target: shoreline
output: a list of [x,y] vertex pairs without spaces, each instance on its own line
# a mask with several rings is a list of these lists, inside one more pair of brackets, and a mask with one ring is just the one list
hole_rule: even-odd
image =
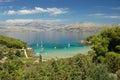
[[[74,56],[78,54],[86,54],[84,55],[88,54],[88,52],[91,48],[91,46],[86,46],[88,47],[79,48],[75,50],[69,51],[71,50],[65,51],[54,51],[50,53],[46,54],[44,53],[40,54],[42,57],[42,61],[48,61],[54,59],[55,60],[63,58],[69,58]],[[37,59],[39,56],[39,54],[34,54],[34,55]]]
[[[91,46],[87,45],[80,47],[72,47],[64,49],[53,49],[46,51],[48,52],[42,52],[44,53],[37,52],[35,53],[33,48],[29,46],[27,49],[28,50],[32,52],[31,54],[30,52],[30,56],[36,59],[35,60],[33,63],[38,63],[39,61],[39,55],[43,56],[42,57],[42,62],[47,62],[48,61],[61,59],[70,58],[78,54],[86,54],[84,55],[88,54],[88,52],[91,48]],[[38,50],[40,50],[39,48]]]
[[[54,58],[42,59],[42,62],[46,62],[54,60],[55,61],[57,61],[59,59],[65,59],[70,58],[75,56],[70,56],[72,57],[61,57],[57,58],[59,57]],[[32,63],[39,63],[39,58],[37,57],[35,61]]]
[[80,40],[80,43],[85,44],[91,45],[93,43],[90,41],[84,40]]

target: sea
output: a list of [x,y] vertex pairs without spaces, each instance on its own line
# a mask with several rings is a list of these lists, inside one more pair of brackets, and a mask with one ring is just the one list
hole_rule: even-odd
[[16,32],[8,31],[3,32],[5,31],[1,32],[0,31],[0,35],[2,35],[15,38],[22,40],[26,42],[31,49],[32,47],[35,56],[43,55],[42,56],[43,59],[56,58],[63,58],[75,56],[75,55],[80,53],[83,54],[87,54],[90,49],[90,46],[83,44],[80,42],[81,40],[89,36],[94,35],[94,33],[92,32],[84,32],[86,31],[79,32],[75,32],[59,31],[43,31],[39,32],[35,31],[22,31],[24,32],[20,31],[21,32],[15,31]]

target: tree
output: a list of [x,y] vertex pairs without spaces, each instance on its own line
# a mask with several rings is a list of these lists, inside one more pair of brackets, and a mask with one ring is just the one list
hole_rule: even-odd
[[17,50],[15,55],[19,57],[21,57],[21,52],[18,50]]
[[42,55],[40,53],[39,57],[39,61],[41,64],[42,60]]
[[120,55],[114,52],[110,52],[106,53],[106,64],[107,64],[110,71],[114,73],[118,70],[120,69]]
[[115,26],[117,27],[108,28],[104,29],[97,35],[92,38],[92,44],[93,42],[92,47],[92,48],[95,54],[93,58],[93,61],[99,63],[104,63],[108,65],[109,71],[113,72],[114,74],[119,68],[120,70],[120,26]]

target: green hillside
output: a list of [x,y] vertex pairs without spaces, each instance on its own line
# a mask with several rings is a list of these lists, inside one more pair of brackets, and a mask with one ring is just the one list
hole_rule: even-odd
[[0,36],[0,45],[4,45],[9,48],[13,48],[22,49],[24,46],[26,48],[27,47],[25,42],[24,42],[20,40],[8,37],[2,36]]
[[21,57],[25,57],[24,52],[22,49],[22,48],[26,49],[27,47],[26,43],[20,40],[8,37],[2,36],[0,36],[0,62],[2,63],[6,61],[7,60],[9,60],[19,57],[23,58]]

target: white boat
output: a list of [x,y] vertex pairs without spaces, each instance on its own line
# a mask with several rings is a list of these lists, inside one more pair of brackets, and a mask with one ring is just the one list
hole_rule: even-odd
[[37,48],[39,46],[38,42],[37,44]]
[[68,43],[68,48],[70,48],[70,43]]

